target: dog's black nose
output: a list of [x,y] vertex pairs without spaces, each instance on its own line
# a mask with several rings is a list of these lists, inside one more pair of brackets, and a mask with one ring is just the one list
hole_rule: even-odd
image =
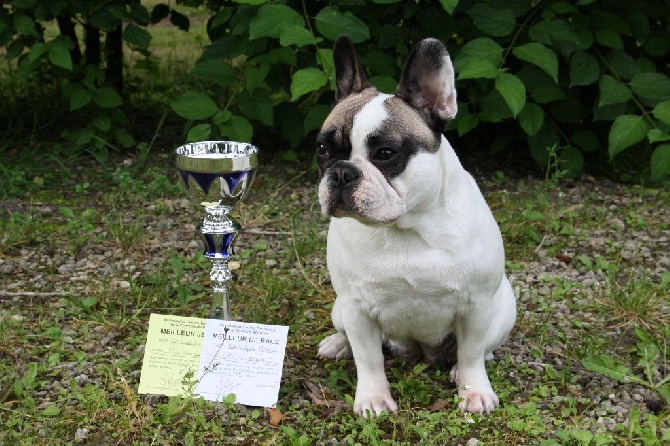
[[330,171],[329,178],[331,187],[336,188],[344,188],[360,178],[361,174],[360,170],[352,164],[346,162],[338,161],[329,169]]

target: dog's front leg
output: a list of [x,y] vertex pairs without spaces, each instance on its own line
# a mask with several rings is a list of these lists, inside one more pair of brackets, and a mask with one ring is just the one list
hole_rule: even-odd
[[351,315],[342,321],[347,334],[357,370],[357,386],[354,404],[354,411],[361,416],[377,416],[383,411],[393,412],[397,411],[397,405],[391,396],[384,368],[384,358],[382,350],[382,331],[378,324],[363,314],[357,312],[355,316]]
[[451,379],[457,385],[459,395],[462,399],[458,406],[461,410],[474,413],[490,413],[499,403],[498,397],[493,390],[485,369],[485,359],[487,344],[487,324],[485,324],[481,314],[472,315],[465,316],[457,328],[457,364],[452,368]]

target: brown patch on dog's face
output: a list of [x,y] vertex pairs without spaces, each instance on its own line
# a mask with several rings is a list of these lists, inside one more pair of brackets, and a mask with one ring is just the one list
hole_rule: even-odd
[[352,147],[351,142],[351,133],[353,126],[354,119],[357,114],[366,103],[379,94],[377,90],[373,88],[368,88],[357,94],[349,96],[336,105],[324,122],[316,141],[317,161],[321,175],[336,161],[349,159]]

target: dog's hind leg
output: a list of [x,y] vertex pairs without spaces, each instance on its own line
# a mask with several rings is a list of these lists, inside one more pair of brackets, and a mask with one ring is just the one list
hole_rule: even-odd
[[319,345],[318,353],[318,357],[338,360],[352,356],[351,355],[351,348],[347,336],[341,332],[337,332],[322,340]]

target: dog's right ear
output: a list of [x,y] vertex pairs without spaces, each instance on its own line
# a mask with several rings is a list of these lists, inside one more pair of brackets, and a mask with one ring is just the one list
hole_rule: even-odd
[[333,53],[336,81],[336,93],[335,98],[337,104],[351,94],[359,92],[371,86],[367,79],[363,70],[359,63],[351,39],[346,35],[341,35],[337,40],[334,46]]

